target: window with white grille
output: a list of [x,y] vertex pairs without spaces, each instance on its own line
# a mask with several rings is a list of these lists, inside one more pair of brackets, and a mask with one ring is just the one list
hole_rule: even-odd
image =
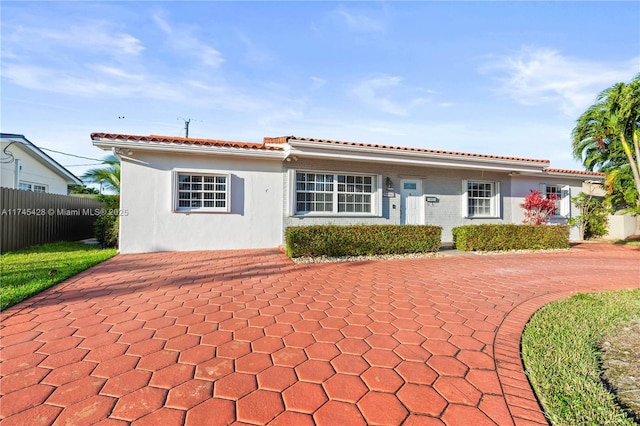
[[462,202],[463,206],[463,216],[471,218],[492,217],[500,217],[500,203],[499,182],[485,181],[481,181],[463,180],[463,198]]
[[179,172],[176,175],[176,199],[175,210],[180,211],[199,211],[226,212],[230,211],[230,176],[225,174],[199,174]]
[[297,215],[320,213],[345,215],[350,214],[376,214],[379,209],[377,205],[378,175],[365,175],[345,173],[335,173],[300,171],[294,172],[295,182],[293,198],[294,206],[293,213]]

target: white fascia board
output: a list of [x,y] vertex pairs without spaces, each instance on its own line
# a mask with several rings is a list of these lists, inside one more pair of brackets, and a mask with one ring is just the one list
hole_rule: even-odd
[[585,175],[580,173],[560,172],[552,172],[541,170],[535,173],[520,173],[519,176],[540,177],[552,177],[558,179],[567,179],[574,180],[579,179],[585,181],[590,180],[594,180],[600,182],[604,182],[604,176]]
[[396,151],[369,147],[320,144],[318,142],[290,141],[291,149],[288,156],[295,156],[315,158],[340,159],[353,161],[382,162],[390,164],[396,164],[467,169],[477,169],[524,173],[529,172],[539,172],[549,163],[537,163],[512,160],[492,159],[488,158],[459,156],[453,157],[449,155],[411,151]]
[[114,148],[130,149],[135,152],[137,150],[163,152],[176,152],[193,154],[224,155],[240,157],[249,157],[278,160],[282,160],[286,157],[284,151],[271,151],[254,149],[227,147],[179,144],[163,142],[135,141],[100,138],[94,138],[92,141],[93,145],[104,150],[111,150]]

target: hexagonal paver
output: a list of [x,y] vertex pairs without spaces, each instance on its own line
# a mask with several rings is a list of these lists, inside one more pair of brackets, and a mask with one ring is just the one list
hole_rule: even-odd
[[372,366],[385,367],[392,368],[399,364],[401,360],[395,353],[390,350],[376,349],[371,349],[363,355],[364,359]]
[[174,364],[154,372],[149,382],[151,386],[169,389],[190,380],[194,377],[195,366],[181,363]]
[[256,374],[268,368],[272,365],[271,357],[267,354],[261,353],[249,353],[235,361],[236,368],[234,369],[238,372]]
[[262,390],[258,390],[243,398],[237,402],[237,420],[242,422],[258,424],[265,424],[283,412],[284,408],[280,394],[278,393]]
[[186,424],[201,425],[230,425],[235,419],[235,402],[228,400],[212,398],[186,412]]
[[394,369],[406,382],[425,385],[431,385],[436,379],[438,375],[433,369],[424,363],[403,361]]
[[212,395],[213,384],[209,381],[199,380],[191,380],[174,387],[169,390],[165,404],[166,407],[179,409],[182,410],[187,410],[210,398]]
[[485,426],[495,425],[495,423],[481,411],[477,408],[473,407],[455,404],[450,404],[447,408],[442,416],[442,420],[447,424],[455,423],[459,419],[465,418],[466,423],[481,426]]
[[335,373],[335,372],[330,363],[324,361],[312,360],[308,360],[295,367],[296,374],[301,381],[305,381],[317,383],[321,383]]
[[358,355],[361,355],[370,350],[371,348],[364,340],[356,338],[346,338],[336,343],[336,345],[342,353]]
[[227,358],[236,359],[251,352],[251,348],[250,343],[246,342],[234,341],[229,342],[225,343],[218,347],[216,353],[216,357],[222,357]]
[[364,381],[370,390],[384,392],[396,392],[404,383],[403,379],[392,369],[376,367],[372,367],[361,375],[362,380]]
[[449,377],[441,376],[436,381],[433,386],[445,399],[451,403],[459,403],[459,404],[476,406],[480,399],[481,393],[466,380],[458,377]]
[[368,424],[381,424],[398,425],[402,423],[409,413],[395,395],[386,393],[373,392],[369,392],[358,401],[357,405]]
[[98,394],[98,393],[107,379],[88,376],[86,376],[74,382],[71,382],[56,388],[54,392],[47,398],[47,402],[54,405],[63,406],[71,405],[84,399]]
[[397,396],[402,402],[412,413],[425,414],[433,416],[437,416],[440,415],[447,405],[447,401],[431,387],[409,383],[406,384],[398,391]]
[[307,360],[306,354],[303,349],[296,348],[286,347],[271,354],[272,360],[274,365],[284,366],[289,367],[294,367],[302,363]]
[[312,383],[298,382],[285,390],[282,394],[286,409],[288,410],[311,414],[324,404],[328,399],[321,385]]
[[331,400],[343,401],[353,403],[357,402],[362,396],[368,392],[368,388],[360,378],[356,376],[341,374],[336,374],[323,383],[324,388],[326,393]]
[[340,352],[334,344],[326,343],[322,343],[318,342],[306,347],[305,351],[309,359],[327,361],[331,360],[340,354]]
[[149,387],[145,387],[134,392],[126,395],[118,399],[114,408],[111,414],[112,417],[128,421],[134,421],[162,407],[165,401],[167,390]]
[[353,404],[336,401],[329,401],[320,408],[313,416],[316,424],[323,425],[337,425],[362,426],[367,425],[365,421],[357,407]]
[[289,426],[293,425],[298,426],[314,426],[315,424],[312,416],[308,414],[290,411],[285,411],[276,417],[273,421],[269,422],[269,426]]
[[427,362],[436,372],[442,375],[464,377],[468,370],[468,367],[463,364],[455,358],[443,356],[432,356]]
[[236,400],[248,394],[257,389],[257,385],[255,376],[251,374],[236,373],[232,373],[214,382],[215,383],[213,396],[227,399]]
[[234,364],[233,360],[221,358],[214,358],[196,366],[195,378],[199,379],[215,381],[229,374],[234,371]]
[[311,345],[316,342],[313,337],[310,333],[306,332],[300,332],[296,331],[296,332],[290,334],[282,338],[283,342],[284,342],[285,346],[289,347],[300,348],[305,348]]
[[341,354],[335,358],[330,361],[335,371],[339,373],[359,375],[366,371],[370,366],[362,357],[357,355]]
[[276,391],[280,392],[287,388],[297,381],[295,371],[291,368],[279,366],[272,366],[257,374],[258,387],[261,389]]
[[100,394],[113,397],[122,397],[148,385],[152,372],[139,370],[132,370],[115,377],[109,378],[100,391]]
[[[56,420],[60,424],[98,424],[99,421],[106,418],[111,414],[116,401],[115,399],[103,396],[96,395],[64,408]],[[29,421],[33,421],[32,417]]]

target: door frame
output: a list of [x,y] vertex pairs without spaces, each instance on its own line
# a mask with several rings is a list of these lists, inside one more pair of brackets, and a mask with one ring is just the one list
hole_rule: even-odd
[[[424,196],[423,179],[417,178],[412,179],[408,178],[406,179],[400,179],[400,195],[401,199],[400,206],[401,210],[400,215],[400,224],[407,224],[406,219],[406,203],[408,195],[405,193],[404,184],[408,182],[417,182],[416,190],[420,195],[413,195],[413,197],[423,199]],[[419,210],[419,223],[416,223],[416,225],[425,225],[425,208],[424,203],[422,200],[418,202]],[[419,185],[419,191],[417,190]]]

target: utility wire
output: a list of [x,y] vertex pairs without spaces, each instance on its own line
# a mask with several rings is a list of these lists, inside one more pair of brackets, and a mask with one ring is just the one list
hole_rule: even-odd
[[103,165],[103,163],[89,163],[87,164],[81,164],[65,165],[62,167],[73,167],[88,166],[99,165]]
[[71,154],[66,153],[47,148],[39,147],[37,147],[43,150],[49,151],[68,156],[84,159],[103,162],[102,161],[104,160],[87,157]]

